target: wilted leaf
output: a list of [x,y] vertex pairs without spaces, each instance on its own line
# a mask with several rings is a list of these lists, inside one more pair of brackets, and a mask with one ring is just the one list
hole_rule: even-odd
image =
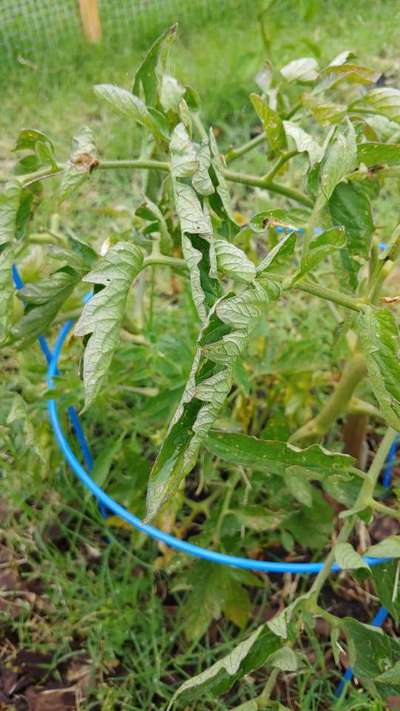
[[370,110],[374,113],[382,114],[397,123],[400,123],[400,90],[392,87],[386,87],[382,88],[376,88],[364,94],[362,98],[352,103],[353,110],[361,109]]
[[93,135],[91,129],[87,127],[83,127],[73,139],[72,150],[71,156],[64,170],[59,191],[59,196],[61,201],[70,196],[81,184],[87,180],[92,170],[97,167],[98,163],[95,144],[94,146]]
[[180,122],[174,129],[172,134],[170,143],[171,157],[171,171],[175,178],[182,178],[192,176],[198,168],[199,165],[196,151],[184,125]]
[[150,475],[147,499],[147,516],[152,519],[164,503],[176,493],[181,483],[196,463],[199,450],[215,420],[231,388],[232,370],[233,365],[246,346],[251,329],[265,306],[279,294],[279,290],[268,284],[263,286],[255,279],[254,282],[237,295],[229,295],[216,302],[200,332],[191,372],[180,403],[171,422],[166,436]]
[[0,245],[13,240],[16,234],[16,221],[22,193],[22,187],[18,181],[14,180],[7,184],[4,191],[0,195]]
[[213,565],[203,561],[197,561],[193,569],[188,576],[192,589],[181,611],[185,632],[189,640],[197,640],[206,632],[212,620],[219,619],[222,614],[240,628],[244,627],[248,620],[250,609],[250,602],[248,594],[244,587],[235,578],[231,569]]
[[183,694],[189,699],[201,697],[206,692],[210,692],[216,695],[227,691],[237,680],[266,663],[268,659],[281,645],[280,639],[263,624],[246,639],[236,646],[232,652],[200,674],[184,682],[179,688],[172,699],[168,707],[170,710],[177,697]]
[[295,123],[288,121],[283,121],[283,126],[287,136],[290,137],[294,141],[297,151],[302,152],[306,152],[308,155],[311,167],[312,166],[320,161],[322,157],[322,148],[314,138]]
[[382,605],[387,608],[397,624],[400,616],[400,597],[398,588],[399,560],[382,561],[379,566],[374,566],[371,568],[372,576],[378,597]]
[[292,82],[292,81],[309,82],[315,81],[318,76],[318,62],[313,58],[309,57],[305,57],[290,62],[281,69],[280,72],[287,81]]
[[14,287],[11,270],[14,259],[14,250],[9,246],[5,246],[0,253],[0,344],[4,341],[8,334],[12,319],[13,311],[12,307],[15,289]]
[[261,121],[271,150],[274,151],[280,151],[287,147],[286,135],[281,118],[277,112],[270,108],[266,100],[253,93],[250,98],[257,114]]
[[132,243],[121,242],[110,248],[107,254],[99,259],[96,265],[85,277],[84,281],[102,286],[101,290],[97,292],[85,306],[80,318],[75,327],[75,334],[79,336],[89,336],[85,349],[83,363],[83,374],[85,393],[85,406],[88,407],[99,393],[104,382],[115,350],[118,344],[119,334],[129,289],[132,283],[142,268],[143,262],[142,252]]
[[368,370],[370,384],[381,409],[388,423],[396,430],[400,431],[400,390],[399,337],[398,326],[392,313],[387,309],[375,309],[371,307],[365,307],[358,317],[358,331]]
[[319,123],[323,126],[340,123],[346,114],[347,108],[345,105],[332,102],[310,93],[304,93],[301,98],[302,104],[311,114],[315,119]]
[[335,558],[336,562],[343,570],[365,568],[369,569],[368,565],[359,554],[358,554],[350,543],[344,542],[346,543],[337,543],[334,548]]
[[165,132],[161,129],[159,121],[155,120],[155,115],[150,112],[142,100],[128,91],[118,86],[107,84],[95,85],[95,91],[98,96],[103,99],[115,109],[119,113],[149,129],[152,134],[160,141],[167,141],[168,137]]
[[224,166],[225,168],[224,160],[220,154],[213,130],[211,127],[209,134],[209,143],[211,154],[211,161],[214,171],[217,183],[216,190],[219,196],[223,208],[226,215],[232,222],[236,224],[236,219],[231,204],[231,200],[229,190],[223,172]]
[[400,536],[392,535],[372,546],[368,549],[367,554],[368,556],[382,558],[400,558]]
[[250,261],[242,250],[226,240],[215,240],[215,246],[218,269],[228,276],[246,282],[250,282],[256,277],[256,266]]

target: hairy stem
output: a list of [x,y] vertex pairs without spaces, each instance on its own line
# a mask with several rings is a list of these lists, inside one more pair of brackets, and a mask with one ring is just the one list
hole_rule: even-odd
[[298,150],[291,150],[293,151],[288,151],[278,158],[278,159],[267,174],[263,177],[267,182],[272,180],[276,174],[290,159],[298,154]]
[[306,292],[350,309],[356,311],[361,311],[364,302],[360,300],[335,290],[323,287],[317,284],[306,281],[300,281],[294,284],[292,288]]
[[364,357],[360,354],[355,354],[346,364],[340,381],[318,415],[295,432],[289,440],[293,443],[300,444],[311,443],[320,440],[331,427],[336,420],[346,409],[350,401],[357,386],[367,373]]
[[285,196],[307,207],[312,207],[312,201],[304,194],[296,190],[277,183],[271,180],[266,180],[265,178],[248,174],[236,172],[226,169],[223,171],[225,178],[229,181],[244,184],[249,186],[256,187]]
[[[355,510],[365,505],[369,498],[371,498],[379,476],[382,469],[391,446],[397,434],[393,429],[389,427],[379,446],[372,463],[366,475],[354,506]],[[334,547],[328,555],[321,570],[315,579],[311,588],[311,592],[315,595],[316,602],[323,586],[329,576],[331,567],[335,556]],[[336,543],[343,543],[347,541],[353,529],[356,519],[356,515],[351,515],[344,523],[337,539]]]
[[226,162],[229,163],[245,154],[265,141],[266,137],[265,132],[262,133],[245,143],[241,146],[235,149],[235,148],[230,149],[226,154],[225,157]]

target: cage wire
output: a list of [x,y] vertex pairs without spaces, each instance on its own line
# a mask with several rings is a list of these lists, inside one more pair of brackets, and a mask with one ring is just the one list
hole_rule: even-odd
[[[4,61],[18,58],[30,61],[48,49],[56,53],[65,44],[83,41],[78,0],[0,0],[0,58]],[[236,11],[254,7],[254,0],[99,0],[99,6],[104,44],[114,44],[124,40],[127,36],[141,38],[149,38],[169,23],[177,21],[184,27],[195,26],[209,19],[218,19]]]

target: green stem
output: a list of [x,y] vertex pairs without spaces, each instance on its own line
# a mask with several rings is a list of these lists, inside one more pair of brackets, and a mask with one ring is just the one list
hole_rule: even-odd
[[278,677],[280,669],[274,668],[271,672],[267,682],[263,690],[259,696],[255,699],[258,709],[267,709],[269,705],[270,698]]
[[[397,434],[395,430],[389,427],[380,443],[372,463],[365,477],[353,509],[355,510],[365,505],[368,497],[372,497],[373,492],[391,446]],[[311,592],[314,594],[316,603],[323,586],[330,573],[330,570],[335,558],[335,552],[333,548],[328,555],[325,561],[322,569],[317,575],[311,588]],[[339,534],[336,543],[343,543],[347,541],[353,529],[357,517],[353,515],[345,521]]]
[[263,132],[257,136],[236,149],[235,148],[231,149],[226,153],[225,158],[226,162],[229,163],[245,154],[262,143],[266,138],[265,132]]
[[258,187],[274,193],[280,194],[301,204],[307,207],[312,207],[312,201],[304,194],[296,190],[255,175],[236,172],[226,169],[222,172],[228,181],[243,184],[254,187]]
[[176,268],[188,268],[184,259],[166,256],[166,255],[159,254],[156,255],[145,257],[144,262],[144,267],[152,266],[166,266]]
[[298,289],[345,307],[357,312],[362,310],[363,302],[360,300],[332,289],[326,288],[314,283],[301,281],[295,284],[290,288]]
[[167,172],[170,170],[170,166],[168,162],[149,159],[137,159],[133,160],[101,160],[95,169],[97,170],[130,169],[153,169]]
[[399,511],[388,506],[378,501],[374,500],[370,503],[372,508],[380,513],[396,518],[400,519],[400,511]]
[[298,155],[298,150],[291,150],[293,151],[288,151],[278,158],[278,159],[267,174],[264,177],[265,181],[271,181],[276,174],[282,167],[284,165],[294,156]]
[[310,443],[320,440],[331,427],[336,420],[346,409],[359,382],[363,379],[367,372],[364,357],[360,354],[355,354],[346,364],[342,377],[338,384],[318,415],[295,432],[289,440],[293,443]]

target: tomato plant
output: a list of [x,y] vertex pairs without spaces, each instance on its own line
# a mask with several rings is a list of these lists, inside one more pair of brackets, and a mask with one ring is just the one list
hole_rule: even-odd
[[[399,175],[400,90],[376,85],[377,76],[345,51],[322,69],[313,58],[300,58],[279,69],[267,65],[257,77],[259,91],[249,96],[259,124],[247,143],[221,151],[216,130],[204,126],[197,93],[169,74],[168,51],[176,33],[173,26],[154,43],[136,72],[131,89],[102,84],[95,87],[96,97],[122,116],[127,133],[135,123],[143,129],[140,157],[102,158],[89,127],[78,132],[69,161],[59,162],[52,141],[38,129],[23,129],[16,142],[16,167],[0,199],[1,277],[0,328],[3,344],[26,348],[66,316],[80,314],[73,333],[80,342],[85,411],[115,396],[115,383],[130,379],[130,373],[113,370],[122,342],[140,384],[125,386],[145,399],[132,416],[141,446],[135,460],[141,475],[124,476],[124,496],[150,521],[194,542],[262,560],[271,548],[277,559],[304,561],[329,548],[324,564],[312,583],[273,618],[255,629],[230,655],[182,685],[174,698],[194,698],[208,689],[219,695],[256,668],[268,667],[268,680],[262,693],[242,709],[268,708],[279,671],[294,672],[304,663],[297,642],[322,617],[329,625],[334,659],[345,644],[355,673],[372,696],[385,698],[400,693],[400,643],[396,638],[349,617],[339,618],[324,608],[320,598],[334,562],[360,584],[371,584],[396,622],[398,618],[398,566],[400,537],[394,534],[377,545],[369,545],[367,527],[380,513],[399,520],[395,497],[384,492],[377,482],[400,426],[399,334],[396,315],[400,227],[382,217]],[[104,242],[56,229],[34,233],[35,213],[44,200],[64,202],[79,214],[91,182],[108,171],[144,172],[123,230],[114,230]],[[176,585],[192,589],[183,606],[188,637],[197,639],[221,613],[239,627],[246,627],[251,609],[247,587],[260,585],[254,574],[197,562],[186,567],[162,549],[164,567],[181,565]],[[96,464],[94,475],[117,496],[122,482],[108,477],[111,461],[130,426],[124,421],[117,441]],[[21,263],[27,285],[15,296],[10,269],[14,261]],[[361,555],[391,559],[383,568],[370,568]],[[261,174],[247,172],[255,148],[264,148],[255,161]],[[35,265],[36,244],[49,259]],[[93,295],[81,308],[80,301],[89,288]]]

